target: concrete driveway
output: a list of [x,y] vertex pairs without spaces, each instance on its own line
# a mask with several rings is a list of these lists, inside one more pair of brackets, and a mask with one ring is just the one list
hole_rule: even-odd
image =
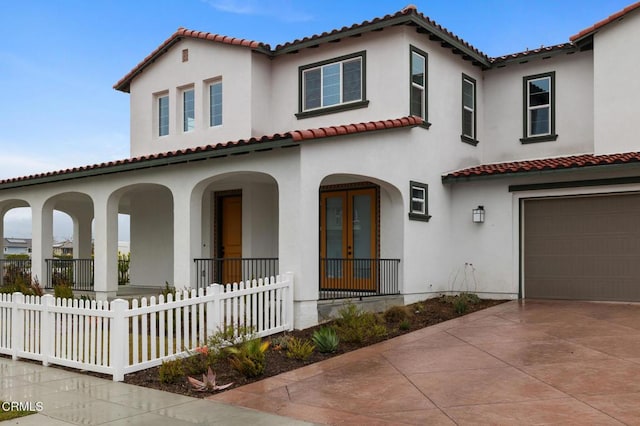
[[435,425],[470,424],[636,424],[640,425],[640,304],[526,300],[514,301],[412,333],[363,349],[214,396],[210,399],[302,420],[327,424],[431,424]]

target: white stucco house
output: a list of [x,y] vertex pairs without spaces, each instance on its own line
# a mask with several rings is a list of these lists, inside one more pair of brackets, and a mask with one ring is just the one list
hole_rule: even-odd
[[53,210],[69,213],[74,223],[74,255],[89,259],[92,238],[95,244],[95,290],[98,297],[113,297],[117,291],[118,212],[131,215],[131,285],[193,287],[288,271],[295,275],[295,327],[316,324],[320,301],[351,297],[398,295],[408,303],[447,292],[472,291],[486,297],[640,300],[640,145],[633,122],[640,116],[640,56],[628,51],[640,38],[640,2],[569,38],[567,43],[491,58],[410,6],[394,14],[273,47],[267,44],[180,28],[113,86],[131,97],[131,159],[0,181],[0,218],[13,207],[31,207],[33,225],[33,273],[41,277],[51,253]]

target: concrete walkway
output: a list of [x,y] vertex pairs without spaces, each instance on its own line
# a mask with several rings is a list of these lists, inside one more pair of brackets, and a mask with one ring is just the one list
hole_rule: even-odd
[[150,425],[157,426],[205,424],[210,425],[301,425],[309,423],[217,402],[193,398],[98,378],[53,367],[46,367],[36,364],[4,358],[0,358],[0,400],[10,402],[41,404],[44,410],[39,413],[11,420],[1,424],[14,425],[54,426],[71,425]]
[[513,301],[290,372],[210,397],[211,401],[224,402],[299,419],[327,424],[398,424],[433,425],[502,424],[506,425],[551,424],[609,425],[640,424],[640,304],[572,302],[560,301]]

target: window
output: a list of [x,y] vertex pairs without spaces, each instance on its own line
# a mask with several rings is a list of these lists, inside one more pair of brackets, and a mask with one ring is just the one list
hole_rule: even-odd
[[169,134],[169,99],[168,95],[157,97],[158,101],[158,136],[165,136]]
[[524,136],[521,142],[526,143],[532,142],[556,140],[555,129],[555,72],[525,77],[523,80],[524,85],[523,89],[524,93]]
[[195,93],[193,89],[190,89],[183,91],[183,131],[188,132],[194,130],[195,126],[195,102],[194,93]]
[[475,146],[478,142],[476,139],[476,82],[474,79],[463,74],[462,77],[462,129],[461,140]]
[[424,52],[412,46],[411,45],[410,50],[411,57],[410,62],[410,114],[427,120],[427,54]]
[[431,217],[428,213],[428,185],[421,183],[410,181],[410,196],[409,219],[413,220],[428,221]]
[[300,67],[300,97],[298,118],[363,107],[369,103],[365,99],[365,51],[331,60]]
[[212,83],[209,87],[210,109],[210,127],[222,125],[222,81]]

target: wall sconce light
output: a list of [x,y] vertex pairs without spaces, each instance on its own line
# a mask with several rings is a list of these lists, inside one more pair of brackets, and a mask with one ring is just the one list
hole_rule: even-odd
[[472,209],[472,219],[474,223],[484,223],[485,217],[485,213],[484,206],[481,205],[476,208]]

